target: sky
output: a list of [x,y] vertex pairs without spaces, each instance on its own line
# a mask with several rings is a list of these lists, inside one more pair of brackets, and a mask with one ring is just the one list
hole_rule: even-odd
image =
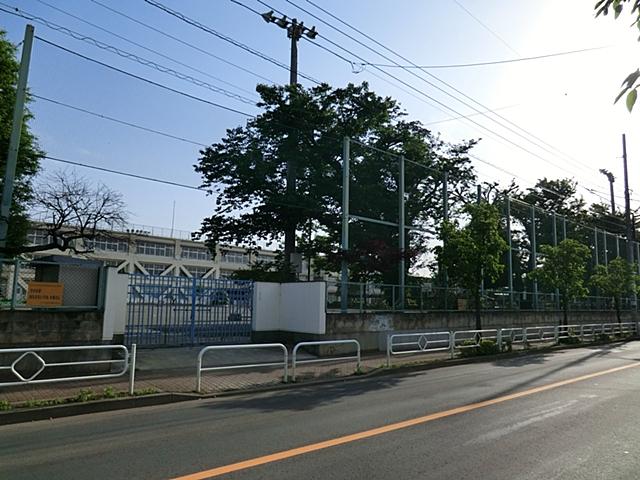
[[[303,74],[337,87],[367,81],[378,94],[397,98],[411,119],[421,120],[450,143],[472,138],[482,138],[474,152],[479,180],[508,183],[513,176],[522,187],[532,186],[538,178],[574,178],[580,185],[579,193],[589,202],[608,202],[608,182],[598,170],[606,167],[616,175],[616,204],[623,206],[622,148],[620,135],[626,132],[633,208],[640,206],[640,109],[630,115],[622,103],[612,104],[622,81],[638,64],[637,29],[628,28],[632,17],[594,19],[593,1],[577,0],[426,0],[418,2],[413,0],[313,0],[316,4],[417,65],[445,65],[515,59],[604,46],[597,50],[537,60],[473,67],[405,71],[401,68],[381,67],[397,80],[372,67],[357,68],[306,40],[299,43],[299,70]],[[202,146],[220,141],[227,129],[246,124],[246,116],[203,103],[130,77],[35,40],[29,77],[31,94],[180,137],[170,138],[116,123],[36,98],[30,107],[34,115],[33,130],[49,156],[198,187],[201,180],[193,168]],[[260,112],[254,105],[256,82],[288,83],[288,71],[175,18],[141,0],[0,0],[0,7],[9,6],[107,44],[226,90],[225,94],[174,77],[33,21],[37,36],[97,60],[180,91],[253,115]],[[124,194],[130,223],[193,231],[212,212],[215,199],[201,192],[42,160],[42,173],[69,167],[93,182],[101,182]],[[230,0],[157,0],[171,8],[288,66],[290,45],[284,30],[263,21],[257,14]],[[405,66],[404,61],[321,11],[308,0],[265,0],[274,9],[316,27],[320,36],[313,42],[332,49],[353,62],[390,63],[380,53]],[[27,20],[0,11],[0,26],[14,44],[21,42]],[[258,0],[237,0],[258,12],[270,10]],[[331,27],[344,31],[375,51],[366,48]],[[147,24],[150,29],[115,12]],[[313,86],[310,81],[300,77],[302,85]],[[351,52],[340,51],[331,41]],[[451,119],[472,114],[467,120]]]

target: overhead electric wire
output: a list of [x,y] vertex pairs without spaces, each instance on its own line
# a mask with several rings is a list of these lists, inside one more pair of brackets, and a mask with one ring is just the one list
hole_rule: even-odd
[[278,83],[251,70],[240,65],[236,64],[214,54],[207,50],[201,48],[194,44],[187,42],[180,38],[170,34],[151,25],[141,21],[129,15],[119,11],[109,6],[104,4],[97,0],[90,0],[90,1],[103,8],[113,13],[129,20],[148,29],[173,40],[183,45],[217,60],[258,78],[272,84]]
[[191,185],[184,184],[177,182],[131,173],[83,163],[60,158],[48,155],[41,157],[43,158],[57,162],[105,172],[152,182],[164,184],[199,191],[205,193],[209,192],[205,189]]
[[520,57],[520,53],[513,48],[510,44],[495,31],[487,25],[482,21],[463,5],[457,0],[453,0],[458,6],[460,8],[465,12],[486,30],[490,33],[497,39],[505,46],[514,53]]
[[[104,50],[158,71],[172,76],[195,85],[223,95],[246,104],[255,105],[256,101],[183,73],[167,67],[129,52],[123,50],[67,28],[44,19],[27,13],[16,8],[15,11],[8,11],[0,7],[0,11],[4,11],[13,15],[19,16],[33,22],[40,23],[53,30],[64,34],[76,40],[82,41]],[[1,1],[0,5],[5,5]]]
[[35,38],[47,44],[88,61],[125,75],[155,86],[162,89],[166,90],[221,109],[248,117],[254,117],[254,115],[199,97],[173,88],[133,73],[127,71],[87,56],[45,39],[36,35]]
[[[143,0],[148,4],[184,22],[197,28],[218,38],[246,51],[283,69],[289,72],[289,67],[285,64],[255,49],[213,29],[191,18],[176,10],[170,8],[161,3],[154,0]],[[302,72],[298,71],[298,75],[314,83],[320,84],[321,82]]]
[[182,137],[166,132],[147,127],[103,114],[88,110],[83,108],[59,101],[35,94],[31,93],[31,97],[73,110],[78,111],[93,116],[116,123],[144,131],[191,144],[203,147],[208,147],[204,143]]
[[[429,72],[424,72],[428,75],[469,99],[507,122],[565,156],[575,163],[590,169],[594,168],[574,159],[565,153],[498,114],[488,108]],[[311,0],[305,0],[309,3],[332,18],[362,35],[366,38],[402,59],[416,66],[415,63],[381,43],[374,38],[365,33],[336,16]],[[397,62],[343,31],[309,11],[301,7],[290,0],[285,0],[290,4],[320,21],[331,28],[380,56],[400,66]],[[489,131],[522,150],[572,175],[575,173],[570,171],[512,141],[482,125],[472,120],[465,119],[484,129]],[[409,73],[476,111],[480,113],[478,109],[457,98],[449,93],[408,69],[404,69]],[[521,137],[540,148],[556,156],[558,156],[529,139],[518,133],[489,116],[484,114],[485,117]],[[344,50],[349,51],[340,45],[334,42],[329,42]],[[268,5],[261,0],[256,0],[264,5]],[[430,97],[433,100],[442,105],[442,103]],[[445,106],[448,109],[454,111],[451,107]],[[348,52],[354,55],[353,52]]]
[[179,65],[206,76],[217,81],[248,94],[252,95],[256,92],[242,88],[233,83],[213,75],[205,71],[187,64],[175,58],[141,44],[121,35],[64,10],[43,0],[35,0],[40,3],[54,10],[70,17],[92,27],[124,41],[130,44],[152,53]]
[[[441,102],[395,76],[377,67],[374,67],[386,75],[407,86],[413,90],[441,105],[449,110],[454,112],[460,117],[489,132],[516,147],[546,162],[563,170],[573,176],[574,172],[569,171],[559,166],[547,159],[514,142],[500,134],[479,123],[469,119],[467,115],[463,115],[447,105]],[[353,40],[377,54],[391,61],[394,61],[375,50],[322,19],[305,9],[299,6],[290,0],[285,0],[289,3],[297,8],[322,22],[342,34]],[[362,60],[363,58],[322,35],[321,38],[344,51]],[[354,27],[352,27],[317,5],[313,1],[307,0],[310,3],[334,18],[347,25],[368,38],[372,38]],[[262,0],[255,0],[266,7],[278,12],[279,14],[284,15],[284,13]],[[448,113],[426,101],[426,103],[442,111],[446,114]],[[483,113],[476,108],[466,104],[480,114]],[[590,193],[594,192],[581,185],[578,185]],[[352,65],[353,62],[345,60]],[[384,45],[380,44],[388,50]],[[496,121],[487,116],[491,120]],[[399,56],[398,54],[391,52]],[[435,87],[441,90],[439,87]],[[235,3],[240,3],[236,1]],[[314,44],[315,42],[310,42]],[[423,78],[418,76],[418,78]],[[378,42],[372,39],[373,41]]]
[[390,68],[427,69],[439,69],[462,68],[484,66],[507,64],[521,62],[552,58],[569,55],[597,51],[610,48],[610,46],[601,46],[597,47],[591,47],[580,49],[553,53],[527,57],[521,57],[513,59],[467,63],[452,64],[430,65],[404,65],[373,63],[364,63],[358,64],[364,66],[376,66]]

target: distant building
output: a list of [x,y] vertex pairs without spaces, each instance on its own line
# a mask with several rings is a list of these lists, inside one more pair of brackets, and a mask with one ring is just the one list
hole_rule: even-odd
[[[76,254],[72,251],[61,252],[55,249],[39,252],[32,254],[35,259],[53,254],[75,256],[102,261],[105,265],[117,268],[121,273],[137,273],[147,275],[180,276],[202,278],[229,278],[234,272],[244,269],[257,260],[267,262],[275,261],[276,252],[271,250],[261,250],[256,253],[250,253],[246,248],[221,245],[217,247],[214,258],[203,242],[192,240],[190,232],[150,227],[135,227],[126,230],[105,232],[93,240],[78,240],[76,247],[80,250],[92,250],[92,253]],[[28,242],[33,245],[42,245],[50,242],[43,224],[34,223],[28,235]]]

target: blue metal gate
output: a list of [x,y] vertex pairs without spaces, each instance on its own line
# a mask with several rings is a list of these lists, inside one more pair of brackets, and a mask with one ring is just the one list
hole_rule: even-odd
[[252,316],[253,286],[252,282],[235,280],[130,274],[129,279],[128,306],[128,315],[125,336],[126,343],[150,346],[175,345],[185,345],[246,342],[250,337]]

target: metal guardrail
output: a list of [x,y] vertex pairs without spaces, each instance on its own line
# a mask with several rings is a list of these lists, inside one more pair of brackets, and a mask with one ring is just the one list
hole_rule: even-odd
[[[392,355],[397,355],[421,353],[440,351],[449,351],[451,343],[451,332],[435,332],[413,333],[395,334],[387,336],[387,367],[391,367],[391,359]],[[414,339],[413,341],[402,341]],[[393,340],[400,340],[400,342],[396,342]]]
[[557,342],[558,336],[558,326],[537,326],[535,327],[529,327],[525,328],[525,343],[530,344],[530,343],[545,342],[552,341]]
[[[450,350],[451,354],[451,358],[453,358],[456,349],[463,349],[479,347],[483,340],[493,340],[497,343],[499,343],[500,329],[483,329],[481,330],[472,330],[454,331],[451,340]],[[467,344],[463,344],[463,342],[470,342]]]
[[[288,352],[286,346],[280,343],[267,343],[264,344],[221,345],[207,346],[201,349],[197,357],[196,380],[196,392],[201,393],[201,384],[202,372],[219,370],[253,368],[275,366],[280,366],[284,368],[283,381],[286,383],[288,379]],[[202,367],[204,355],[209,351],[218,350],[253,349],[260,349],[277,348],[282,349],[283,353],[283,361],[279,362],[272,362],[252,364],[230,365],[211,367]]]
[[[0,387],[40,383],[50,383],[71,381],[113,378],[125,375],[129,369],[129,362],[130,356],[127,347],[122,345],[90,345],[84,346],[42,347],[0,349],[0,355],[9,354],[21,354],[8,365],[0,365],[0,371],[9,371],[16,377],[17,381],[0,383]],[[93,350],[109,350],[122,353],[122,358],[60,362],[48,362],[42,357],[51,352],[79,352]],[[90,375],[38,378],[42,373],[48,369],[60,367],[70,367],[100,365],[108,365],[123,364],[117,372]],[[40,365],[32,374],[26,377],[21,374],[18,367],[21,361],[30,361],[36,361]]]
[[[296,381],[296,364],[302,364],[315,363],[355,359],[357,360],[356,371],[359,370],[361,362],[361,350],[360,343],[354,339],[349,339],[345,340],[316,341],[306,342],[301,342],[296,345],[295,346],[292,353],[292,381]],[[343,345],[346,344],[351,344],[356,345],[356,356],[348,356],[325,358],[320,358],[309,360],[297,360],[297,352],[301,347],[310,346],[335,345]]]

